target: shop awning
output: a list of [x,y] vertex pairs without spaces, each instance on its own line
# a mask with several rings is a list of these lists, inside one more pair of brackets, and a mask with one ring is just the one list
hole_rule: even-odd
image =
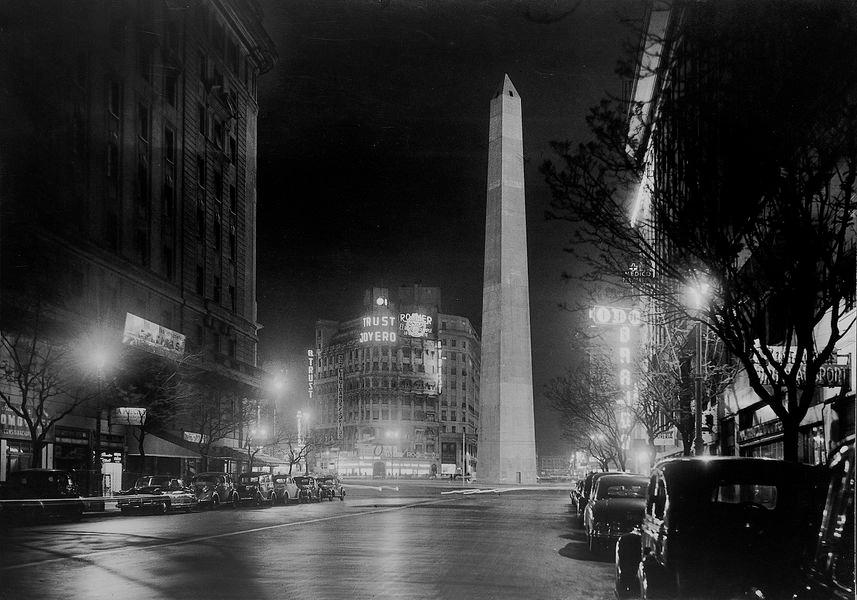
[[[200,458],[200,454],[192,449],[181,443],[181,440],[166,436],[176,440],[174,441],[168,440],[161,436],[150,433],[144,439],[144,451],[147,456],[191,458]],[[129,436],[128,455],[139,455],[139,450],[135,439]]]

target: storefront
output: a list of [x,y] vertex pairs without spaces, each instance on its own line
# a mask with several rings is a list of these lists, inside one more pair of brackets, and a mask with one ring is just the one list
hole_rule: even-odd
[[5,481],[8,474],[23,469],[41,466],[33,458],[32,444],[29,431],[23,419],[14,415],[7,407],[3,406],[0,409],[0,481]]

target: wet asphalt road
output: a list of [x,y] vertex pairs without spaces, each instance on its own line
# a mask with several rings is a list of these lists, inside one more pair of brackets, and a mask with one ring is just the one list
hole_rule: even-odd
[[78,523],[50,523],[0,531],[0,599],[7,600],[29,598],[137,600],[145,598],[338,599],[504,599],[612,599],[612,566],[609,557],[592,557],[570,511],[566,490],[511,491],[498,494],[442,495],[443,485],[401,485],[399,490],[350,487],[345,501],[260,508],[223,509],[187,514],[88,517]]

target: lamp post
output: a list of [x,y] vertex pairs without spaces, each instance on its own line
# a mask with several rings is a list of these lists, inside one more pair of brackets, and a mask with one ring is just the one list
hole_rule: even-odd
[[98,383],[98,396],[96,416],[96,424],[94,450],[94,480],[93,492],[96,497],[101,497],[103,492],[102,483],[102,448],[101,443],[102,421],[102,402],[104,371],[107,361],[107,354],[104,349],[98,348],[93,355],[93,362],[96,368],[96,375]]
[[[704,366],[703,355],[704,348],[703,339],[705,325],[700,318],[696,332],[696,346],[694,388],[694,430],[693,451],[695,456],[705,455],[705,448],[702,433],[702,415],[704,391],[704,375],[703,370]],[[710,290],[708,283],[703,280],[698,280],[688,288],[691,300],[691,307],[699,314],[705,306]]]

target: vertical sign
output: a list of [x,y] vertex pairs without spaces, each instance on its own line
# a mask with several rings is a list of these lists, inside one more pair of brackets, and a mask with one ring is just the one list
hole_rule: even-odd
[[337,439],[343,439],[343,430],[344,412],[343,407],[344,389],[344,379],[342,363],[343,359],[343,355],[339,355],[338,360],[337,383]]
[[311,349],[307,350],[308,368],[308,398],[311,400],[313,396],[314,387],[315,359],[314,351]]

